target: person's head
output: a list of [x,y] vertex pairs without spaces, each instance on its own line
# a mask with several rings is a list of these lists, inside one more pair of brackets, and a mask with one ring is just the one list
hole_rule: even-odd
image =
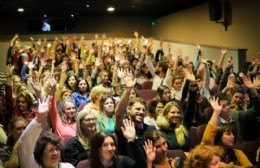
[[234,126],[231,124],[223,124],[219,125],[219,128],[215,137],[215,141],[214,139],[215,145],[217,145],[221,146],[225,149],[227,149],[231,148],[231,150],[234,146],[235,139],[234,134]]
[[166,141],[166,139],[163,135],[159,130],[149,130],[144,133],[143,138],[144,141],[148,140],[148,139],[152,141],[153,145],[153,147],[155,147],[156,152],[156,156],[155,160],[160,162],[160,161],[164,160],[167,156],[168,149],[168,145]]
[[138,123],[142,123],[145,116],[146,110],[146,102],[141,98],[137,97],[133,99],[128,102],[128,110],[131,120]]
[[49,95],[53,94],[52,93],[52,88],[50,83],[47,79],[45,82],[44,80],[43,87],[43,91],[46,96]]
[[156,66],[156,68],[155,66],[156,74],[162,73],[166,74],[168,67],[168,66],[167,62],[163,61],[159,61]]
[[158,99],[153,99],[151,102],[151,103],[148,110],[149,114],[155,119],[157,118],[157,116],[163,112],[164,105],[163,101],[162,101]]
[[192,61],[190,61],[187,66],[187,68],[189,72],[193,72],[194,68],[194,65]]
[[232,95],[231,100],[231,104],[236,104],[234,105],[242,106],[244,97],[244,93],[242,88],[236,87],[233,92]]
[[19,138],[25,129],[28,124],[26,120],[24,118],[20,117],[15,117],[11,119],[8,126],[8,142],[6,142],[10,145],[14,145],[14,144]]
[[102,131],[100,131],[93,136],[90,141],[90,161],[91,167],[103,167],[105,166],[101,163],[104,162],[110,162],[112,161],[115,166],[116,164],[117,156],[116,141],[114,137],[109,133]]
[[77,81],[77,77],[73,74],[69,74],[66,79],[65,83],[68,89],[72,90],[73,92],[74,90],[74,89],[76,86]]
[[18,94],[16,100],[16,105],[18,109],[22,112],[29,110],[32,106],[32,102],[33,103],[31,98],[29,94],[26,92],[22,92]]
[[157,97],[159,98],[165,103],[169,102],[171,99],[171,95],[170,90],[167,86],[163,85],[162,85],[158,87],[157,92]]
[[177,102],[172,101],[168,103],[167,103],[164,108],[162,114],[160,114],[157,118],[157,125],[160,129],[165,130],[169,129],[170,127],[173,128],[174,128],[174,133],[176,137],[176,139],[179,145],[181,145],[181,146],[185,144],[185,137],[188,136],[188,132],[187,130],[182,123],[182,110],[180,106]]
[[67,100],[71,100],[72,98],[72,91],[67,89],[66,89],[62,91],[61,95],[61,99],[62,101]]
[[17,88],[17,94],[19,94],[21,92],[29,92],[29,91],[26,84],[22,83],[20,83],[20,84]]
[[58,167],[59,162],[61,158],[61,154],[62,144],[61,140],[52,133],[53,132],[45,131],[47,132],[43,132],[43,134],[38,138],[34,151],[34,157],[37,163],[42,167]]
[[130,70],[130,62],[127,60],[123,60],[122,64],[122,68],[125,70]]
[[84,94],[88,93],[90,88],[88,83],[86,79],[82,78],[79,78],[76,85],[76,89],[79,93]]
[[120,96],[121,96],[121,92],[122,92],[121,88],[119,84],[115,84],[113,87],[115,95]]
[[74,101],[67,99],[68,100],[64,100],[61,105],[61,111],[62,109],[61,115],[61,119],[62,117],[63,122],[68,123],[74,123],[76,121],[76,117],[77,109],[75,104]]
[[137,88],[134,87],[132,88],[131,89],[129,97],[129,100],[135,99],[137,96]]
[[219,146],[201,145],[197,145],[195,148],[190,151],[184,163],[184,168],[223,168],[223,166],[221,162],[221,158],[224,154],[224,150],[220,147]]
[[18,87],[20,85],[21,79],[18,75],[13,75],[12,78],[13,85],[14,87]]
[[98,100],[100,103],[101,98],[107,93],[107,89],[105,87],[101,86],[96,86],[92,88],[90,94],[90,98],[93,103],[97,102]]
[[138,62],[138,59],[134,57],[134,58],[131,59],[131,65],[135,68]]
[[176,75],[173,77],[172,84],[172,86],[175,90],[180,91],[182,87],[182,78],[180,76]]
[[230,108],[228,102],[228,96],[225,94],[220,93],[215,96],[219,99],[219,103],[222,107],[222,112],[220,113],[226,113],[227,115],[230,111]]
[[104,86],[105,85],[109,82],[109,76],[107,71],[104,71],[100,72],[99,76],[100,75],[101,82]]
[[82,139],[86,141],[90,140],[89,139],[89,136],[96,132],[96,116],[94,112],[89,109],[83,109],[78,113],[76,123],[76,135]]
[[114,114],[115,108],[115,102],[112,96],[108,96],[106,95],[102,97],[100,103],[100,111],[105,113],[106,115],[110,116]]
[[181,123],[182,121],[182,110],[179,104],[173,101],[168,103],[167,103],[164,108],[163,110],[163,114],[166,118],[170,124],[176,125]]

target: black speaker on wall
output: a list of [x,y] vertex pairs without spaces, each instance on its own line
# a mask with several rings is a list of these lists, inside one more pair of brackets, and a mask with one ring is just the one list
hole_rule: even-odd
[[210,0],[209,3],[209,16],[211,21],[217,21],[221,19],[222,17],[222,5],[220,0]]

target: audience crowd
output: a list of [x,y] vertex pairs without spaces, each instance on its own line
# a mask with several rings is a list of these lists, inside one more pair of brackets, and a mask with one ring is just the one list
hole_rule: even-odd
[[[139,36],[138,32],[134,32],[134,40],[128,40],[116,38],[107,38],[105,34],[100,38],[96,35],[92,44],[88,46],[84,37],[71,36],[57,37],[53,40],[43,39],[34,40],[31,36],[31,45],[27,46],[17,34],[11,39],[8,51],[5,72],[0,73],[0,168],[68,168],[72,167],[85,168],[139,168],[143,167],[152,168],[197,168],[256,167],[260,165],[260,54],[256,55],[251,62],[244,63],[243,69],[235,73],[234,66],[234,58],[230,56],[227,48],[221,48],[218,55],[213,56],[217,61],[208,59],[200,46],[196,45],[197,52],[192,56],[182,56],[182,49],[171,50],[172,46],[167,44],[167,52],[163,47],[163,41],[160,42],[160,48],[156,51],[152,51],[153,43],[153,38],[145,39]],[[193,57],[197,57],[195,61],[191,61]]]

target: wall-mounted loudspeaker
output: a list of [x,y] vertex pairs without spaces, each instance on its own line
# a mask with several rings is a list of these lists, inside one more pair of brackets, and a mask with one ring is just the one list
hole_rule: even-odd
[[220,0],[210,0],[209,3],[209,16],[211,21],[217,21],[221,19],[222,17],[222,5]]

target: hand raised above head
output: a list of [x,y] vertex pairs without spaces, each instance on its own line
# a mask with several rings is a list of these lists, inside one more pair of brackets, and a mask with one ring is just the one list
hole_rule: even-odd
[[209,103],[210,103],[214,111],[215,112],[219,114],[220,114],[220,113],[222,109],[222,105],[219,104],[219,99],[214,97],[213,97],[209,99]]
[[38,115],[36,117],[37,122],[41,123],[47,115],[50,109],[51,103],[51,98],[49,95],[46,100],[40,101],[42,100],[38,99]]
[[136,77],[135,79],[132,73],[131,73],[129,69],[125,70],[124,69],[123,79],[125,83],[126,87],[134,87],[136,83]]

